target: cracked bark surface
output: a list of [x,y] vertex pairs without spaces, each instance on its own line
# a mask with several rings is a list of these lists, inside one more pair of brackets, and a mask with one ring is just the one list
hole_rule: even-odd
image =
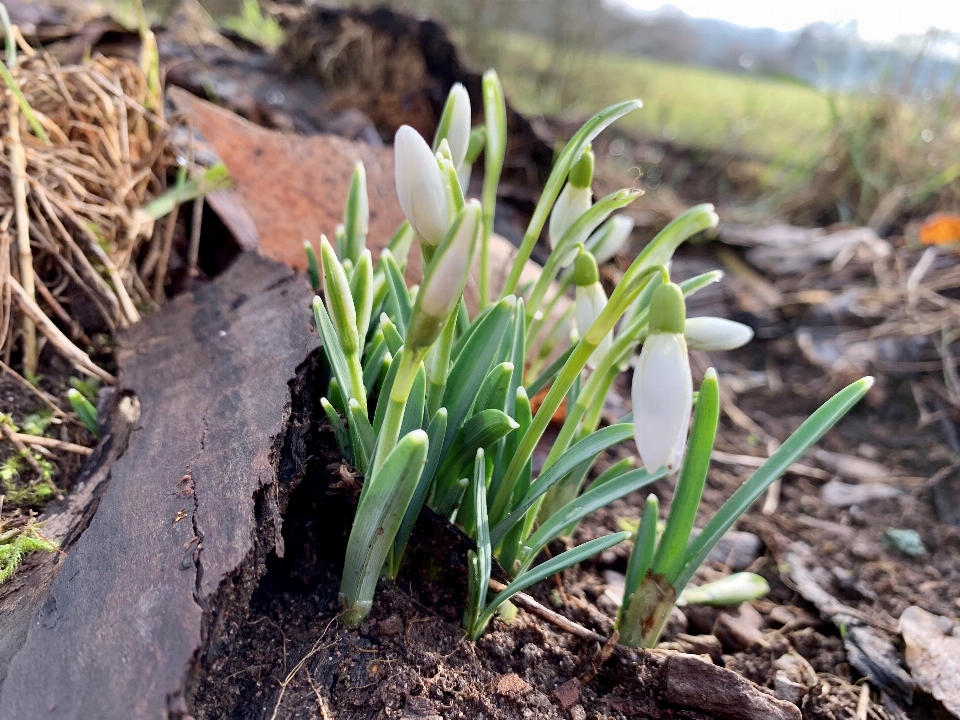
[[0,718],[174,718],[185,712],[184,691],[205,640],[222,632],[224,619],[207,612],[219,592],[241,596],[251,591],[257,578],[248,565],[259,543],[257,514],[263,504],[269,512],[275,479],[275,454],[289,414],[290,388],[298,367],[320,343],[311,327],[309,283],[285,267],[247,253],[216,280],[192,294],[181,296],[122,336],[118,352],[121,386],[138,396],[143,410],[125,453],[112,466],[109,483],[85,532],[75,544],[30,626],[25,643],[13,657],[0,690]]

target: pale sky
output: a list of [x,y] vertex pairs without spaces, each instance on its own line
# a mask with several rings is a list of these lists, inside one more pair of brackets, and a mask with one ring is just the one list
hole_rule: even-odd
[[715,18],[750,27],[770,27],[783,31],[792,31],[817,20],[834,23],[856,18],[861,36],[868,41],[889,41],[899,34],[912,34],[923,33],[932,26],[960,33],[960,0],[697,0],[620,0],[627,5],[645,10],[654,10],[666,4],[676,6],[691,16]]

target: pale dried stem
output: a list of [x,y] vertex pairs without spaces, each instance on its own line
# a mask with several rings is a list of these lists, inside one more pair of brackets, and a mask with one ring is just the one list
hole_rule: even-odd
[[167,267],[172,246],[173,238],[179,213],[179,205],[175,205],[173,211],[168,215],[164,230],[163,240],[161,248],[159,260],[155,271],[153,293],[152,297],[155,302],[159,304],[163,302],[164,296],[164,287]]
[[62,418],[67,417],[66,413],[57,405],[55,400],[52,396],[33,385],[5,363],[0,360],[0,370],[7,373],[17,382],[26,389],[34,394],[51,409],[55,416]]
[[[29,224],[26,197],[26,160],[20,136],[20,110],[15,97],[11,92],[9,107],[10,160],[12,172],[12,184],[17,233],[17,242],[20,278],[24,290],[31,300],[35,300],[35,281],[32,252],[30,246]],[[23,362],[26,375],[33,377],[37,374],[38,357],[39,353],[37,345],[36,328],[30,317],[23,316],[21,326],[23,337]]]
[[42,477],[42,470],[37,461],[29,450],[18,437],[18,434],[13,431],[8,422],[1,422],[0,426],[2,426],[3,433],[7,440],[12,443],[28,463],[37,475]]
[[92,448],[52,438],[15,433],[12,435],[22,443],[26,445],[32,445],[44,448],[59,450],[81,455],[89,455],[93,452]]
[[42,311],[26,293],[20,284],[11,276],[7,280],[20,309],[34,321],[39,329],[62,355],[73,363],[77,368],[86,373],[97,377],[106,383],[112,385],[116,384],[116,378],[95,364],[86,353],[76,347]]

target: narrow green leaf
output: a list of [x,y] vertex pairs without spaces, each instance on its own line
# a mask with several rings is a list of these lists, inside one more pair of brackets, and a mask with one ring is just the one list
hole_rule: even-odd
[[423,418],[426,394],[426,381],[425,370],[421,362],[407,401],[401,426],[400,435],[403,436],[415,429],[420,428],[424,423]]
[[340,454],[350,462],[354,463],[352,448],[348,432],[335,408],[332,405],[324,396],[320,401],[323,409],[333,429]]
[[620,532],[597,538],[565,552],[521,574],[492,600],[478,618],[471,635],[472,639],[477,640],[499,607],[517,593],[551,576],[604,551],[628,538],[630,534],[626,532]]
[[682,565],[685,552],[698,510],[709,466],[718,426],[720,409],[719,388],[716,371],[711,367],[705,374],[699,392],[699,397],[694,413],[689,440],[680,471],[666,526],[652,565],[652,572],[656,575],[661,575],[671,584],[675,581]]
[[473,498],[474,513],[476,520],[476,553],[471,552],[469,571],[469,598],[464,620],[465,629],[470,631],[482,611],[485,603],[492,567],[492,558],[486,502],[486,492],[487,488],[485,475],[486,463],[483,448],[477,450],[474,464],[473,479],[470,490]]
[[633,457],[627,457],[617,462],[602,473],[591,483],[591,487],[598,487],[609,481],[617,478],[634,468],[637,460]]
[[659,502],[656,495],[650,494],[646,499],[637,532],[634,541],[634,546],[629,559],[624,584],[624,595],[618,620],[623,618],[623,608],[627,606],[650,567],[656,548],[656,539],[659,510]]
[[447,455],[455,434],[465,420],[481,386],[495,359],[503,333],[507,330],[516,305],[515,300],[511,298],[497,303],[489,313],[483,318],[451,370],[447,383],[442,404],[448,411],[448,425],[443,455]]
[[[489,409],[473,415],[457,432],[448,452],[444,453],[445,459],[437,473],[437,482],[439,491],[449,502],[449,495],[446,491],[461,478],[467,476],[471,458],[475,456],[477,449],[487,448],[519,426],[516,422],[500,410]],[[438,505],[433,508],[439,513],[446,515],[453,511],[452,507]]]
[[445,408],[440,408],[434,415],[427,430],[429,449],[425,466],[397,533],[392,556],[390,571],[390,576],[396,579],[405,549],[425,501],[432,487],[432,479],[440,459],[440,452],[446,429],[447,419],[447,413]]
[[390,310],[388,314],[396,325],[401,337],[405,335],[409,321],[413,304],[410,300],[405,283],[402,272],[389,250],[384,250],[380,255],[379,266],[383,268],[388,290],[386,300],[386,304]]
[[616,479],[597,488],[591,488],[566,506],[562,508],[541,524],[525,543],[520,555],[521,567],[527,566],[545,546],[562,532],[565,527],[585,517],[596,510],[667,475],[666,468],[651,474],[644,469],[639,469],[628,472]]
[[[343,398],[347,398],[347,389],[351,387],[351,383],[348,360],[341,347],[339,339],[320,296],[315,296],[313,302],[313,308],[315,320],[325,353],[329,361],[330,365],[339,387],[339,392]],[[345,407],[345,400],[341,403]]]
[[412,227],[408,221],[404,221],[399,227],[389,242],[387,248],[390,251],[398,265],[401,269],[405,268],[407,262],[408,254],[413,242],[415,235]]
[[427,434],[421,430],[416,430],[401,439],[386,459],[378,472],[365,483],[368,487],[360,502],[348,542],[340,591],[344,611],[340,617],[347,627],[354,627],[364,620],[370,609],[375,589],[388,552],[394,543],[395,537],[424,467],[428,449]]
[[682,590],[715,545],[743,513],[753,504],[775,479],[779,477],[848,412],[867,393],[874,381],[872,377],[867,377],[853,383],[837,393],[809,417],[790,437],[723,505],[686,550],[681,571],[674,585],[678,592]]
[[[494,547],[498,545],[512,526],[521,520],[526,513],[546,491],[584,461],[596,458],[599,453],[616,444],[633,437],[634,429],[632,424],[607,426],[570,447],[564,454],[533,483],[521,502],[510,510],[508,515],[494,526],[491,532],[491,537]],[[507,488],[501,488],[490,513],[493,518],[503,515],[508,508]]]
[[374,300],[373,266],[370,251],[363,248],[350,278],[350,290],[356,310],[357,329],[361,348],[365,343],[367,335],[369,329]]
[[389,351],[381,330],[378,330],[374,335],[365,358],[363,366],[363,383],[370,393],[376,388],[383,369],[383,361]]
[[318,294],[321,290],[320,269],[316,254],[309,240],[304,240],[304,248],[307,259],[308,270],[308,274],[313,291]]
[[344,223],[345,242],[343,249],[343,257],[352,261],[356,267],[361,255],[365,248],[369,221],[369,204],[367,192],[365,170],[362,161],[357,161],[352,178],[345,210]]
[[373,426],[375,435],[379,437],[390,400],[390,393],[400,366],[402,362],[402,352],[394,355],[391,361],[379,394],[375,411]]
[[[516,431],[508,435],[502,442],[502,451],[498,456],[493,477],[488,491],[488,495],[494,503],[501,492],[505,493],[507,498],[501,505],[505,508],[504,512],[508,512],[512,506],[514,497],[523,496],[529,487],[530,481],[530,463],[528,463],[515,484],[513,488],[501,488],[504,473],[509,462],[515,452],[521,438],[532,422],[532,414],[529,400],[524,388],[520,385],[515,393],[514,410],[514,418],[518,424]],[[503,518],[491,515],[491,523],[496,524]]]
[[472,413],[474,414],[489,409],[506,410],[507,398],[510,384],[514,374],[514,365],[509,362],[503,362],[492,369],[487,375],[478,391]]
[[354,459],[357,469],[365,474],[373,457],[376,441],[376,437],[367,417],[366,410],[352,397],[348,403],[348,407],[350,422],[350,432],[354,451]]
[[403,338],[397,327],[389,317],[385,313],[380,316],[381,329],[383,333],[384,339],[388,347],[391,354],[395,356],[398,354],[400,348],[403,344]]
[[87,429],[94,437],[99,438],[100,436],[98,412],[95,406],[75,388],[68,389],[68,399],[75,413]]

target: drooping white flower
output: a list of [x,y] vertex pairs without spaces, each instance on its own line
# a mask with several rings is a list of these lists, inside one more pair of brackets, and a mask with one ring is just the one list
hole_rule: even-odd
[[[575,314],[578,335],[583,338],[607,305],[607,297],[599,281],[597,264],[591,253],[582,250],[576,257],[574,268],[574,278],[576,285]],[[613,344],[613,334],[611,330],[600,342],[586,363],[589,368],[594,369]]]
[[[594,154],[589,148],[572,167],[567,182],[558,196],[551,214],[548,229],[548,239],[551,249],[555,250],[564,235],[577,220],[591,208],[593,201],[593,194],[590,186],[593,178]],[[575,260],[576,254],[572,252],[560,264],[565,267]]]
[[549,240],[551,249],[554,249],[568,229],[592,206],[593,195],[592,190],[588,187],[583,188],[577,187],[568,182],[559,195],[552,211],[549,224]]
[[395,136],[395,175],[398,199],[405,216],[420,238],[427,245],[436,246],[443,240],[451,222],[445,181],[434,154],[421,136],[411,127],[405,125],[400,127]]
[[651,472],[665,465],[671,472],[678,468],[684,453],[690,421],[693,389],[686,342],[682,333],[685,313],[683,294],[677,285],[668,282],[658,286],[651,299],[649,314],[650,333],[644,343],[633,378],[632,397],[637,448],[645,467]]
[[[576,319],[578,332],[582,338],[607,305],[607,298],[600,283],[597,282],[587,286],[576,286]],[[594,369],[609,350],[613,342],[613,334],[611,330],[601,341],[586,363],[589,368]]]
[[705,351],[720,351],[736,349],[746,344],[753,338],[754,332],[750,327],[741,323],[721,318],[708,316],[704,317],[688,318],[685,323],[684,334],[690,349]]
[[611,259],[623,246],[629,238],[635,225],[634,219],[625,215],[614,215],[604,225],[591,236],[584,246],[593,253],[597,263],[601,265]]

